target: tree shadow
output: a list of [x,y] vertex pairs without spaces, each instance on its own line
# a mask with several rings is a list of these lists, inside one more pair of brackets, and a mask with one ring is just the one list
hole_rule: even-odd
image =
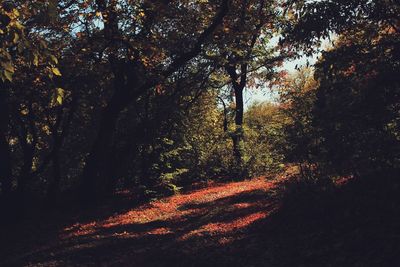
[[[89,265],[99,263],[110,265],[115,261],[122,265],[134,262],[143,266],[168,266],[173,262],[179,263],[186,257],[189,261],[202,247],[210,249],[220,249],[226,246],[220,243],[221,239],[233,240],[242,234],[245,230],[257,217],[246,222],[247,218],[260,213],[267,216],[266,210],[272,209],[271,201],[266,196],[266,192],[262,190],[249,190],[238,194],[202,203],[192,203],[184,204],[178,207],[179,216],[165,219],[154,220],[143,223],[134,223],[118,224],[110,226],[103,225],[108,219],[105,215],[95,221],[100,225],[90,232],[60,240],[51,245],[40,248],[31,253],[16,256],[6,262],[10,266],[22,265],[27,263],[57,265]],[[169,262],[164,262],[165,258],[169,258]],[[124,214],[124,210],[118,214]],[[143,205],[147,207],[152,205]]]
[[[94,220],[104,220],[115,214],[123,213],[141,205],[132,193],[119,193],[95,206],[81,205],[70,200],[64,200],[56,208],[38,201],[25,202],[22,207],[17,207],[15,203],[3,204],[9,206],[7,210],[13,210],[13,214],[3,213],[4,217],[0,222],[0,266],[4,265],[7,266],[13,264],[14,259],[29,257],[35,253],[31,251],[40,250],[41,247],[47,247],[49,243],[53,245],[58,242],[59,236],[65,227],[75,224],[77,222],[84,223],[88,223]],[[21,265],[16,262],[16,266]]]
[[[311,197],[301,194],[288,200],[282,199],[278,203],[275,197],[262,190],[254,189],[204,202],[186,201],[177,207],[176,213],[168,217],[162,217],[141,222],[121,221],[115,222],[104,216],[96,221],[97,225],[90,231],[60,239],[53,243],[42,247],[30,248],[30,253],[22,254],[8,261],[4,266],[21,266],[30,264],[39,266],[400,266],[400,212],[398,208],[400,204],[400,187],[398,182],[388,181],[380,183],[361,183],[357,181],[340,187],[336,190],[315,194]],[[129,209],[112,216],[119,218],[130,213]],[[146,211],[154,211],[150,203],[143,206]]]
[[[249,227],[249,232],[258,233],[253,237],[249,235],[231,245],[237,248],[237,258],[251,258],[250,262],[239,264],[241,266],[400,266],[400,198],[400,184],[397,177],[381,177],[351,181],[347,184],[329,192],[323,191],[310,197],[302,194],[287,201],[283,200],[282,206],[273,214],[267,218],[256,222]],[[257,245],[248,247],[253,242]]]

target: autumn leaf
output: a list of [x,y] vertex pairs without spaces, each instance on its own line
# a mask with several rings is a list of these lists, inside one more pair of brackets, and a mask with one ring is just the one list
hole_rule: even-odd
[[20,38],[18,33],[14,33],[13,43],[16,44],[19,40]]
[[60,105],[62,105],[64,97],[65,97],[65,92],[63,88],[56,88],[56,102]]
[[38,66],[39,62],[39,59],[37,54],[35,54],[34,57],[33,64],[36,66]]
[[50,55],[50,59],[51,59],[53,63],[58,64],[58,60],[57,57],[53,56],[55,55]]
[[57,76],[62,76],[62,75],[59,69],[55,67],[51,68],[51,69],[54,75],[55,74]]
[[14,72],[14,67],[10,61],[4,61],[6,62],[1,62],[1,66],[6,70],[12,73]]
[[13,73],[7,70],[3,70],[5,71],[3,72],[6,79],[10,81],[11,83],[12,79]]

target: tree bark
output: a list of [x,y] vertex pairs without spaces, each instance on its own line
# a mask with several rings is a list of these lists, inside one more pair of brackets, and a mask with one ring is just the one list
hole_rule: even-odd
[[107,190],[106,186],[108,183],[108,179],[107,175],[111,172],[107,169],[110,168],[110,158],[114,155],[111,155],[112,149],[112,143],[114,132],[119,115],[126,105],[126,99],[123,94],[117,91],[105,109],[103,110],[97,136],[92,146],[92,149],[88,155],[82,176],[82,182],[80,190],[80,194],[84,199],[97,198],[104,194]]
[[17,190],[18,194],[24,195],[26,193],[26,189],[29,181],[30,181],[32,176],[31,175],[32,166],[34,154],[34,148],[30,146],[32,145],[27,144],[23,145],[23,163],[20,174],[18,178],[18,185]]
[[[22,148],[23,156],[22,166],[21,171],[17,180],[18,184],[17,191],[21,196],[25,194],[27,186],[29,182],[33,176],[32,171],[33,161],[35,153],[35,148],[38,140],[32,106],[30,104],[29,108],[29,112],[25,122],[21,117],[20,119],[20,114],[16,113],[15,116],[20,122],[20,127],[19,140]],[[27,141],[29,136],[31,140]]]
[[244,110],[243,97],[243,90],[244,88],[240,86],[236,86],[234,89],[236,105],[235,110],[235,132],[232,136],[233,146],[233,151],[234,157],[239,168],[242,166],[242,152],[243,130],[243,114]]
[[55,153],[52,160],[52,173],[53,179],[50,183],[47,193],[47,196],[49,200],[53,201],[57,201],[58,196],[60,192],[60,186],[61,176],[60,165],[59,154]]
[[246,85],[247,77],[247,64],[240,64],[240,74],[237,73],[236,66],[232,65],[226,66],[226,70],[230,77],[232,81],[232,86],[234,90],[235,102],[235,132],[231,136],[233,144],[233,155],[238,169],[242,171],[243,164],[242,145],[244,132],[243,129],[243,121],[244,107],[243,92]]
[[10,195],[12,190],[12,167],[11,154],[7,136],[8,127],[9,123],[9,109],[7,101],[7,93],[5,85],[0,80],[0,173],[1,191],[3,195]]

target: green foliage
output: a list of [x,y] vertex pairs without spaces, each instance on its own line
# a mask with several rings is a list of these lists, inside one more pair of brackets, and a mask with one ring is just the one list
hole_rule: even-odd
[[288,119],[279,104],[266,102],[264,103],[257,103],[250,107],[245,114],[246,119],[245,122],[246,127],[245,136],[245,160],[249,177],[277,172],[284,166],[285,158],[283,153],[283,149],[285,144],[285,139],[284,126],[288,123]]
[[313,112],[318,84],[313,77],[313,71],[310,69],[302,69],[296,74],[290,77],[288,77],[280,84],[280,100],[282,107],[282,112],[288,117],[288,123],[284,126],[285,140],[284,153],[288,162],[292,162],[310,164],[315,162],[315,157],[320,148],[318,146],[319,138],[319,134],[313,124]]
[[189,184],[194,181],[202,181],[217,178],[228,174],[232,158],[229,138],[223,130],[223,123],[222,112],[218,107],[216,93],[211,91],[205,91],[199,98],[196,103],[191,106],[184,114],[181,131],[182,135],[181,147],[186,149],[186,153],[182,155],[185,164],[185,168],[188,170],[181,181],[184,184]]

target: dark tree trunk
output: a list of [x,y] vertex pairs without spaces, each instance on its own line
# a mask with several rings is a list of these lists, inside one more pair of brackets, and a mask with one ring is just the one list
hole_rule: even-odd
[[234,90],[235,102],[236,106],[235,111],[235,132],[231,136],[233,144],[233,155],[235,159],[237,169],[239,170],[240,176],[243,170],[243,164],[242,145],[244,132],[243,131],[243,119],[244,109],[243,92],[246,85],[247,77],[247,64],[240,64],[240,72],[238,75],[237,70],[235,65],[226,66],[226,70],[230,77],[232,81],[232,86]]
[[[34,117],[31,105],[30,107],[27,120],[26,122],[19,117],[20,123],[20,129],[19,140],[21,144],[23,155],[23,159],[21,171],[17,180],[18,184],[17,191],[22,196],[26,194],[27,185],[33,176],[32,171],[33,161],[35,153],[35,149],[37,142],[37,135],[35,125]],[[31,141],[27,141],[29,136],[31,136]],[[19,114],[15,114],[15,117],[18,118]]]
[[[109,59],[110,67],[114,75],[113,82],[114,94],[107,106],[102,111],[99,128],[90,152],[86,160],[82,176],[82,183],[80,189],[80,198],[87,200],[94,200],[105,194],[110,183],[110,179],[109,175],[112,174],[111,157],[112,157],[113,137],[120,112],[126,107],[132,98],[127,91],[127,82],[134,73],[129,73],[129,68],[125,70],[126,64],[118,60],[117,52],[118,50],[118,44],[112,41],[110,45],[111,52]],[[104,36],[107,40],[112,40],[120,35],[118,24],[119,20],[116,8],[116,1],[97,0],[96,3],[98,9],[106,14],[108,18],[105,23],[103,32]]]
[[12,180],[11,157],[7,140],[3,130],[0,130],[0,163],[1,161],[0,170],[1,191],[4,195],[8,195],[11,193],[12,189]]
[[19,194],[24,195],[26,192],[27,186],[32,177],[31,173],[34,154],[34,149],[30,144],[27,144],[23,145],[23,163],[20,174],[18,178],[18,185],[17,190]]
[[233,146],[233,152],[236,163],[239,168],[242,166],[242,144],[241,144],[243,140],[243,112],[244,107],[243,100],[243,88],[239,86],[235,86],[234,90],[235,94],[236,107],[235,110],[235,132],[232,136]]
[[228,118],[226,105],[224,100],[220,97],[218,97],[221,102],[223,106],[223,116],[224,114],[223,121],[223,129],[225,133],[228,131]]
[[[52,174],[53,178],[50,182],[48,188],[47,194],[47,198],[51,201],[55,201],[57,204],[58,197],[61,190],[60,186],[61,178],[60,152],[63,145],[64,139],[68,136],[71,124],[77,105],[78,98],[76,95],[72,95],[72,99],[69,112],[65,120],[64,119],[64,111],[63,107],[59,106],[58,109],[56,122],[52,128],[53,140],[53,148],[49,155],[49,161],[52,161]],[[59,129],[61,124],[63,126]]]
[[114,146],[111,150],[112,152],[113,157],[110,158],[109,166],[107,170],[108,172],[107,174],[106,172],[107,178],[106,183],[106,193],[107,195],[111,195],[115,192],[117,183],[118,181],[118,171],[117,171],[121,161],[120,156],[118,152]]
[[1,191],[3,195],[9,195],[12,190],[12,167],[11,154],[7,136],[7,132],[9,123],[9,110],[7,100],[7,93],[4,84],[0,82],[0,173]]
[[114,95],[107,107],[103,111],[97,136],[92,146],[92,149],[89,154],[86,163],[82,176],[82,182],[80,190],[81,197],[85,199],[96,198],[102,195],[107,191],[106,188],[109,179],[108,175],[110,172],[111,155],[112,150],[113,136],[117,121],[120,113],[125,106],[126,97],[117,91]]
[[48,199],[53,201],[57,201],[60,191],[61,172],[60,167],[60,163],[59,152],[60,148],[59,147],[62,144],[56,143],[57,148],[54,149],[52,159],[52,178],[53,178],[50,183],[48,188],[47,195]]

